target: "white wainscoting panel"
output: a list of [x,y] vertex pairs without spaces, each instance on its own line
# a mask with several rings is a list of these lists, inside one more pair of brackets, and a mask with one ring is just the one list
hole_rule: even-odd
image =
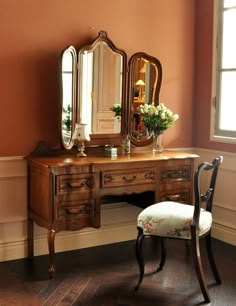
[[216,188],[214,197],[213,214],[213,219],[212,236],[227,243],[231,244],[236,245],[236,183],[236,154],[234,153],[225,152],[202,149],[199,148],[195,151],[200,157],[198,162],[208,161],[210,162],[217,156],[222,155],[224,159],[219,169],[217,180]]

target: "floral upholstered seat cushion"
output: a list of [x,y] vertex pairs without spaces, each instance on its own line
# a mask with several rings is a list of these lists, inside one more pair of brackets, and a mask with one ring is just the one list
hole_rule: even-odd
[[[190,228],[193,216],[194,206],[170,201],[165,201],[150,206],[145,209],[139,214],[137,222],[138,226],[143,229],[144,235],[153,235],[165,237],[169,237],[187,239],[191,239],[191,230]],[[212,214],[201,207],[201,212],[200,216],[198,234],[200,236],[207,232],[211,227],[212,223]]]

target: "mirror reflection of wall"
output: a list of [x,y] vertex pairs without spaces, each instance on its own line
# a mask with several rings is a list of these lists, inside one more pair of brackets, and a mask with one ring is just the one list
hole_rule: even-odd
[[72,83],[73,85],[73,49],[69,49],[65,52],[63,53],[62,60],[62,116],[61,120],[62,126],[62,135],[65,145],[69,145],[71,141],[72,133],[72,118],[73,96],[73,89],[71,85]]
[[85,122],[87,125],[89,134],[93,133],[92,132],[92,115],[93,93],[93,52],[85,51],[84,52],[82,58],[82,70],[81,68],[82,73],[80,79],[82,91],[80,93],[81,97],[79,98],[81,99],[80,116],[81,116],[79,122],[84,124]]
[[147,70],[146,77],[146,82],[148,85],[146,88],[146,92],[145,94],[147,98],[146,99],[146,103],[151,104],[155,103],[154,94],[155,96],[154,90],[156,86],[157,82],[158,75],[157,68],[155,65],[149,62],[147,62],[146,65],[146,72]]

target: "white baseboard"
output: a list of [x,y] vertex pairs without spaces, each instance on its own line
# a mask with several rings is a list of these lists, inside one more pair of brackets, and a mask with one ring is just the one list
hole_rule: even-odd
[[[136,239],[137,232],[136,227],[134,223],[124,224],[123,225],[110,228],[106,227],[102,227],[99,229],[93,229],[70,233],[72,232],[59,233],[56,235],[55,244],[55,252],[61,252],[65,251],[81,249],[91,247],[102,245],[115,243],[119,242],[132,240]],[[35,256],[39,255],[48,254],[48,250],[47,243],[46,239],[41,238],[35,241]]]
[[[136,224],[137,217],[141,209],[130,204],[121,202],[123,203],[107,204],[102,206],[101,217],[101,227],[98,229],[88,228],[78,231],[66,231],[57,233],[55,239],[55,253],[60,252],[79,249],[114,243],[136,239],[137,233],[137,222]],[[27,245],[26,232],[22,240],[14,241],[10,241],[0,244],[0,261],[5,261],[23,258],[27,258]],[[47,234],[47,230],[34,224],[34,230],[35,234],[34,241],[34,255],[36,256],[48,254]],[[26,228],[25,224],[23,227]]]
[[229,227],[218,223],[213,223],[212,230],[212,237],[216,238],[217,239],[236,246],[236,229],[234,228]]
[[[107,228],[94,229],[83,231],[73,232],[57,233],[55,240],[55,252],[61,252],[80,249],[102,245],[115,243],[127,241],[136,239],[137,232],[135,224],[127,224],[119,227]],[[27,243],[26,239],[21,241],[13,242],[8,242],[0,245],[0,261],[6,261],[24,258],[28,257],[27,256]],[[41,237],[34,240],[34,255],[36,256],[48,254],[47,236]]]
[[[94,229],[90,228],[74,232],[62,232],[57,234],[55,240],[55,253],[60,252],[73,250],[120,242],[135,240],[137,235],[136,222],[131,222],[129,223],[111,226],[105,226],[98,229]],[[27,257],[27,240],[21,240],[23,241],[9,242],[0,245],[0,261],[5,261],[18,259]],[[213,223],[212,237],[230,244],[236,245],[236,230],[220,224]],[[47,238],[46,233],[35,238],[34,245],[35,245],[34,252],[36,256],[48,254]]]

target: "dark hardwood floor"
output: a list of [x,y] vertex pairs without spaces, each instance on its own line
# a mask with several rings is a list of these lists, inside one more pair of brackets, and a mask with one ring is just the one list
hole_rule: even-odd
[[[167,260],[164,268],[161,272],[154,274],[150,273],[155,269],[159,259],[158,246],[150,240],[145,241],[147,251],[145,255],[146,261],[146,275],[138,292],[134,291],[134,287],[138,279],[138,268],[134,254],[134,241],[62,253],[56,255],[57,272],[53,279],[49,279],[47,271],[48,265],[48,256],[35,257],[33,261],[24,259],[0,263],[0,305],[21,305],[25,306],[34,305],[59,305],[108,306],[185,306],[202,305],[203,300],[190,256],[187,252],[183,242],[172,240],[167,240]],[[220,241],[214,240],[213,245],[215,252],[217,265],[223,282],[220,286],[215,286],[205,254],[204,245],[202,249],[203,263],[212,302],[204,305],[219,306],[236,306],[236,247],[227,244]]]

